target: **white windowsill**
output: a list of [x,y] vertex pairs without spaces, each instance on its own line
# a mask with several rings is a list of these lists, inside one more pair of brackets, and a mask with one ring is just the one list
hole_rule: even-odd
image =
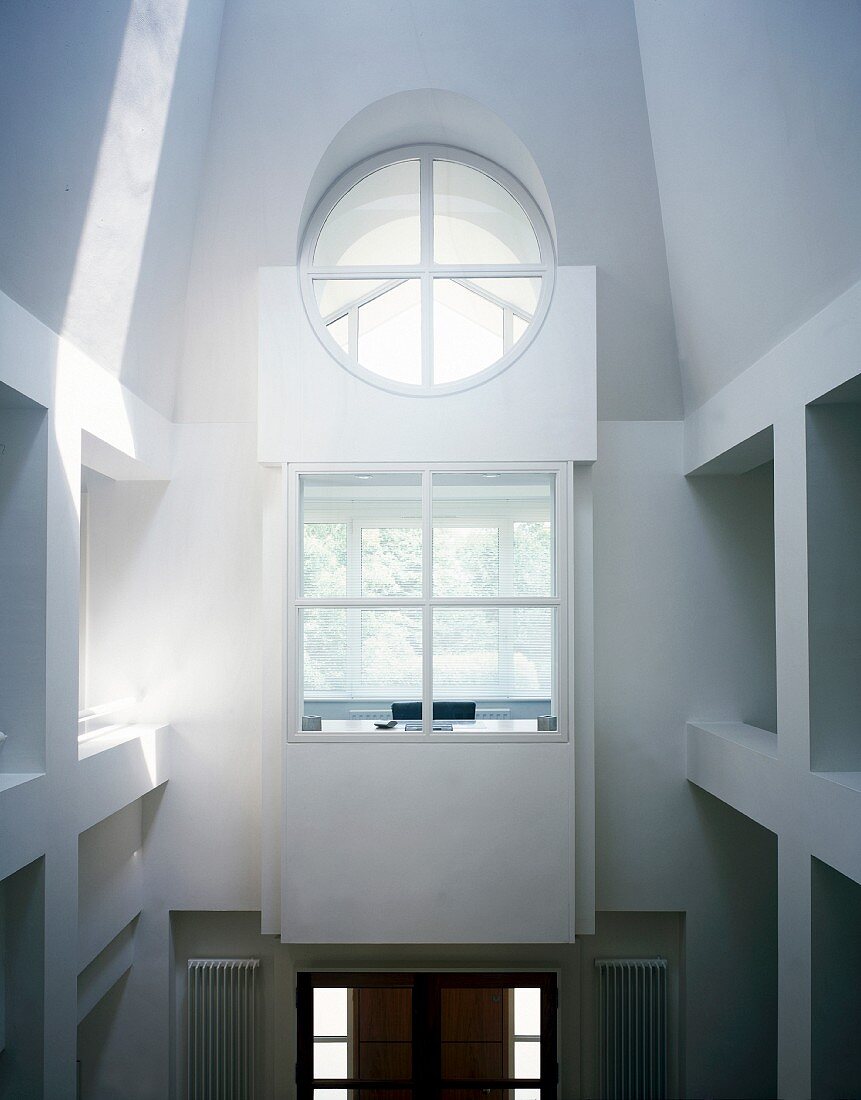
[[441,744],[486,743],[565,743],[568,739],[566,731],[540,732],[536,730],[535,719],[503,720],[482,720],[474,724],[454,721],[452,731],[435,731],[426,735],[419,731],[406,732],[403,723],[393,730],[379,729],[371,720],[323,720],[321,731],[297,731],[288,736],[288,741],[304,743],[346,743]]

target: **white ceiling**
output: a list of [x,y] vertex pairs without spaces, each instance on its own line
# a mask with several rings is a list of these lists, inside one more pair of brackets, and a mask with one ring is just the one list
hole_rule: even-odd
[[561,263],[598,265],[599,273],[599,411],[603,419],[670,419],[699,404],[861,275],[861,126],[861,4],[852,0],[551,0],[536,5],[504,0],[224,0],[190,0],[106,0],[98,5],[7,0],[0,15],[0,141],[0,287],[56,330],[62,330],[154,406],[188,420],[253,420],[256,416],[256,272],[261,265],[293,263],[309,202],[363,135],[378,148],[420,137],[472,145],[517,167],[553,219]]

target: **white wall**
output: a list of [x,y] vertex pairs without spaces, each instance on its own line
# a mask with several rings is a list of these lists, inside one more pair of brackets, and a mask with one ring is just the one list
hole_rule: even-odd
[[715,524],[725,540],[736,520],[731,507],[716,513],[704,509],[696,487],[682,477],[683,426],[679,423],[633,424],[599,423],[599,452],[595,470],[595,513],[597,906],[600,911],[656,910],[685,912],[687,1085],[682,1095],[767,1096],[775,1095],[774,944],[776,933],[776,853],[773,836],[690,787],[685,778],[685,721],[700,712],[731,718],[768,702],[757,660],[738,660],[738,646],[752,659],[755,646],[745,647],[746,596],[715,547]]
[[62,333],[164,414],[172,411],[183,332],[185,291],[219,38],[222,0],[117,0],[101,5],[14,0],[4,5],[0,46],[0,97],[6,106],[0,124],[0,141],[7,152],[0,165],[0,288],[57,333]]
[[46,603],[45,580],[47,521],[47,474],[48,428],[46,411],[39,406],[15,407],[7,396],[4,408],[5,387],[0,387],[0,559],[3,565],[0,577],[0,731],[8,739],[0,741],[0,771],[23,773],[43,771],[45,755],[45,655]]
[[[302,0],[286,6],[274,0],[229,0],[226,8],[189,291],[188,331],[177,415],[184,420],[253,420],[256,406],[256,281],[258,267],[295,265],[306,196],[320,162],[344,127],[369,105],[400,92],[434,88],[456,95],[433,97],[406,126],[407,111],[388,110],[394,126],[386,145],[452,136],[466,141],[465,122],[473,120],[470,145],[481,155],[501,148],[499,129],[512,130],[514,142],[526,143],[544,180],[555,219],[561,264],[600,267],[598,335],[601,415],[621,418],[680,416],[681,398],[663,239],[631,0],[576,3],[558,0],[542,4],[540,20],[532,7],[507,0],[481,0],[465,5],[455,0],[411,7]],[[470,113],[458,105],[463,96],[475,101]]]
[[634,0],[672,291],[687,411],[695,409],[861,277],[861,207],[857,187],[861,170],[861,136],[857,108],[861,93],[861,10],[855,0],[719,0]]
[[130,1100],[170,1095],[169,1034],[166,1006],[170,958],[169,909],[254,909],[260,906],[260,602],[260,480],[254,432],[241,425],[186,425],[177,429],[172,480],[160,485],[100,482],[90,487],[90,684],[110,699],[128,693],[140,696],[139,716],[146,720],[169,715],[172,725],[171,780],[161,795],[144,803],[144,908],[135,937],[135,965],[111,996],[110,1004],[98,1007],[81,1032],[97,1087],[94,1097]]
[[821,771],[861,771],[861,740],[858,717],[861,706],[861,680],[858,675],[861,652],[861,578],[858,567],[858,550],[861,545],[861,404],[854,402],[817,404],[807,409],[807,468],[810,607],[810,676],[811,766]]

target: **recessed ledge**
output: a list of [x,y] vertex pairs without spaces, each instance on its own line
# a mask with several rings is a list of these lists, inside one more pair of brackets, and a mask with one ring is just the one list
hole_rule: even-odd
[[0,772],[0,792],[8,790],[22,785],[36,779],[42,778],[45,774],[44,772],[22,773],[4,773]]
[[131,725],[109,729],[89,738],[79,746],[78,789],[78,832],[83,831],[165,783],[169,777],[169,726]]
[[861,771],[812,771],[812,774],[816,777],[852,790],[861,793]]
[[777,734],[741,722],[706,722],[692,721],[688,723],[688,730],[698,730],[710,735],[724,739],[771,758],[777,760],[778,750]]

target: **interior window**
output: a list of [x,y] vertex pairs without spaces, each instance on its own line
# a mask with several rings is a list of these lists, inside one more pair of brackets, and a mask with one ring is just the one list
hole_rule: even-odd
[[[383,471],[299,474],[298,483],[301,513],[297,613],[301,714],[320,723],[306,726],[306,732],[376,733],[375,722],[396,721],[395,733],[536,733],[540,716],[557,714],[557,662],[562,604],[556,585],[556,472],[479,471],[458,473],[427,468],[410,472]],[[423,704],[429,687],[434,722],[441,728],[424,729]]]

